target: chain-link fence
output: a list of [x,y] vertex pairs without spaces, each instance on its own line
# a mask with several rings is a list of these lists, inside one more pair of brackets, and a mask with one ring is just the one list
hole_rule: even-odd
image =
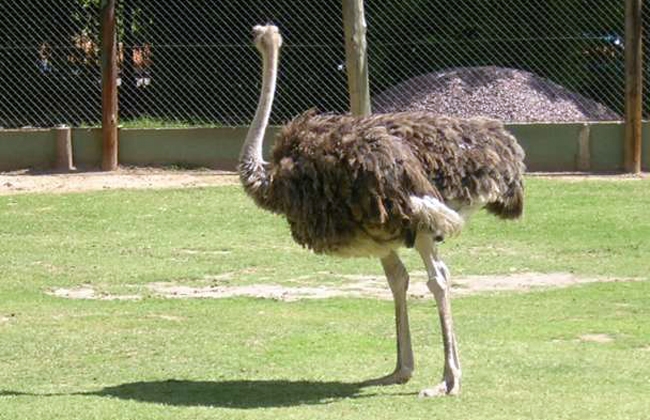
[[443,0],[424,1],[407,0],[394,3],[390,9],[385,2],[367,2],[367,14],[371,30],[368,37],[372,91],[376,110],[423,109],[458,116],[469,116],[480,114],[510,121],[559,121],[620,119],[624,105],[624,48],[625,0],[558,1],[538,0],[517,0],[458,2]]
[[11,128],[28,126],[47,127],[64,123],[76,125],[101,121],[101,77],[98,63],[98,50],[96,41],[99,31],[98,6],[87,1],[53,1],[28,1],[20,2],[0,1],[0,127]]
[[[510,121],[567,120],[605,120],[622,118],[624,108],[624,0],[479,0],[465,3],[449,0],[367,0],[366,5],[371,90],[374,110],[423,109],[465,116],[476,112]],[[188,124],[245,125],[252,119],[260,85],[260,59],[250,43],[252,25],[270,22],[279,25],[285,38],[273,122],[280,123],[309,108],[344,113],[348,107],[341,1],[308,2],[293,0],[203,0],[172,2],[149,0],[118,0],[118,17],[121,121],[146,121],[150,124],[184,123]],[[95,125],[101,121],[99,47],[99,0],[55,0],[46,2],[0,2],[0,126],[7,128],[28,126]],[[650,25],[650,15],[645,11],[644,25]],[[646,111],[650,108],[650,96],[645,95]]]
[[328,110],[344,111],[346,103],[346,73],[339,69],[345,61],[342,30],[340,1],[310,3],[284,0],[246,2],[231,0],[216,1],[169,2],[163,7],[156,1],[123,1],[123,42],[127,57],[140,58],[123,67],[120,102],[123,118],[145,117],[157,120],[234,125],[246,124],[252,119],[258,99],[260,80],[260,61],[258,53],[251,45],[251,29],[255,24],[274,22],[281,26],[285,38],[274,115],[275,122],[285,120],[300,110],[315,106]]

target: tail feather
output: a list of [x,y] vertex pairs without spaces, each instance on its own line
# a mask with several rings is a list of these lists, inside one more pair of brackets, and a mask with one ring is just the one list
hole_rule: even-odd
[[517,183],[512,185],[507,193],[494,202],[488,203],[485,207],[487,211],[503,219],[517,219],[523,214],[524,200],[524,189],[522,183]]

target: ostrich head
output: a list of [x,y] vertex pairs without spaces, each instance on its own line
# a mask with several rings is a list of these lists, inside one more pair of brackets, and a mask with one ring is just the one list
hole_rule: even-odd
[[282,45],[283,40],[278,28],[273,25],[268,25],[264,26],[258,25],[253,28],[254,44],[262,54],[266,53],[271,48],[279,50]]

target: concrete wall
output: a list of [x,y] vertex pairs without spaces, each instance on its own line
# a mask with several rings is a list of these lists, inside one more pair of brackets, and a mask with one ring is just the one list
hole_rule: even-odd
[[56,156],[56,136],[53,130],[44,129],[42,130],[31,129],[27,130],[0,130],[0,170],[10,170],[37,167],[49,167],[54,165]]
[[[623,142],[624,128],[623,123],[512,124],[507,127],[518,139],[527,154],[526,162],[529,171],[581,171],[612,172],[621,171],[623,167]],[[119,160],[121,164],[137,166],[157,166],[174,165],[184,167],[206,167],[225,170],[234,170],[241,145],[248,127],[224,127],[218,128],[140,129],[120,129]],[[56,138],[54,130],[0,130],[0,171],[30,168],[41,169],[51,168],[56,158]],[[99,167],[101,160],[101,129],[72,129],[74,164],[80,168]],[[644,123],[643,168],[650,171],[650,123]],[[267,154],[277,129],[270,128],[265,142]]]
[[650,172],[650,122],[643,124],[643,143],[641,146],[641,156],[642,154],[641,166],[645,172]]
[[[183,167],[207,167],[228,170],[234,170],[236,166],[238,155],[247,132],[248,127],[223,127],[219,128],[160,129],[153,130],[145,129],[135,129],[121,130],[119,158],[121,164],[141,166],[175,165]],[[269,129],[264,144],[266,154],[272,143],[272,139],[277,129]]]
[[[517,138],[527,154],[527,166],[530,171],[546,171],[550,172],[567,171],[615,172],[623,170],[624,160],[623,152],[624,124],[620,122],[607,122],[603,123],[560,123],[538,124],[512,124],[507,127]],[[644,127],[647,134],[650,124],[646,123]],[[650,163],[650,159],[646,158],[645,163]]]

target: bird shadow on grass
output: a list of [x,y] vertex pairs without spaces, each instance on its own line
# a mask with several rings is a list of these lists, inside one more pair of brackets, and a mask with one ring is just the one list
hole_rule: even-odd
[[36,394],[8,391],[0,391],[0,396],[97,396],[177,406],[205,406],[250,409],[266,407],[282,407],[315,404],[326,404],[338,399],[351,398],[366,398],[374,394],[359,394],[363,386],[357,383],[274,380],[199,381],[179,380],[166,380],[164,381],[134,382],[104,388],[98,391],[54,394]]

